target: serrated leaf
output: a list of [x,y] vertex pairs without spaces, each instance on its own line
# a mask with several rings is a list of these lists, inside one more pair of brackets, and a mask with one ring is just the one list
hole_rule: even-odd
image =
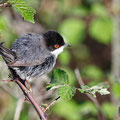
[[106,95],[111,93],[107,90],[108,86],[96,86],[98,85],[91,87],[89,87],[85,85],[86,86],[81,86],[81,89],[77,89],[82,93],[88,93],[94,96],[95,97],[96,97],[96,93],[98,93],[102,95]]
[[58,69],[54,69],[56,70],[53,70],[51,78],[51,82],[50,83],[54,84],[52,83],[57,84],[63,84],[67,85],[69,83],[68,78],[69,80],[67,73],[65,71]]
[[67,73],[65,71],[58,69],[54,69],[56,70],[53,70],[51,77],[51,79],[50,84],[47,85],[47,89],[51,89],[52,87],[56,88],[54,87],[57,86],[57,88],[63,86],[64,85],[68,85],[69,81],[69,79]]
[[15,9],[15,10],[21,14],[22,16],[23,18],[24,16],[24,19],[33,23],[34,23],[34,18],[35,10],[31,7],[28,5],[27,4],[25,1],[26,0],[8,0],[7,3],[11,4]]
[[61,87],[58,89],[58,93],[63,100],[69,100],[74,96],[75,92],[75,88],[70,86],[63,86],[65,87]]

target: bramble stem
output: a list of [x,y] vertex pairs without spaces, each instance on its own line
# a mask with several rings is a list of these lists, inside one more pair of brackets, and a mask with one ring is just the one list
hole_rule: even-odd
[[43,120],[47,120],[47,118],[46,118],[44,113],[40,107],[31,94],[27,88],[20,82],[19,78],[18,77],[15,81],[21,89],[23,92],[26,98],[27,97],[31,103],[34,107],[40,118],[41,119],[42,117]]

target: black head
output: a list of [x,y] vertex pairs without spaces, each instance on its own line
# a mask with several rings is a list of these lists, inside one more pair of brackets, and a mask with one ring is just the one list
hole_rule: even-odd
[[61,47],[61,46],[65,45],[65,43],[62,36],[57,32],[55,31],[49,31],[43,34],[43,35],[45,39],[46,45],[48,49],[48,50],[52,51],[56,49]]

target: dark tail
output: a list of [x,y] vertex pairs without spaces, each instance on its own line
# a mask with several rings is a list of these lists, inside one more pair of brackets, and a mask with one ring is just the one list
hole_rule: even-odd
[[16,54],[12,51],[2,46],[4,42],[0,42],[0,53],[5,61],[7,63],[14,62],[16,58]]

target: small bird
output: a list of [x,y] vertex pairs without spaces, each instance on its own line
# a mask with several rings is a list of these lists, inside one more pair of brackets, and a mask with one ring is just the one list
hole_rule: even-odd
[[66,43],[65,43],[63,38],[58,32],[54,31],[49,31],[42,34],[28,33],[23,36],[19,37],[13,44],[11,49],[8,49],[2,46],[3,43],[0,43],[0,53],[10,69],[14,70],[19,77],[23,80],[26,81],[26,80],[30,82],[33,78],[37,78],[46,73],[48,73],[54,68],[56,61],[58,55],[62,52],[65,47],[70,47],[72,46]]

